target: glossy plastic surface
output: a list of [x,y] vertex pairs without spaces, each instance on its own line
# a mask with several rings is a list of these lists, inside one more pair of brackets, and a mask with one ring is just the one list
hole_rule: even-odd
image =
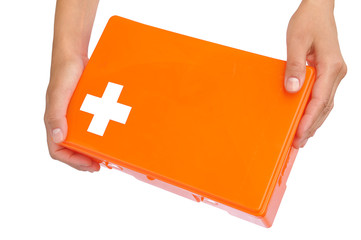
[[[112,17],[109,22],[80,80],[69,105],[67,116],[69,128],[65,146],[96,158],[101,162],[112,163],[158,180],[236,210],[256,219],[258,224],[268,227],[271,226],[281,200],[285,187],[285,174],[286,164],[295,132],[307,102],[314,79],[314,70],[308,66],[304,87],[296,94],[287,93],[283,86],[285,62],[160,29],[119,17]],[[109,82],[124,86],[117,102],[132,107],[125,124],[114,121],[109,122],[102,136],[87,131],[94,115],[80,110],[87,94],[101,98]]]

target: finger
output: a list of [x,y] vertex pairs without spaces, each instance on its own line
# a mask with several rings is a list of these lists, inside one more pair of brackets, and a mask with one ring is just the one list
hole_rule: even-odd
[[50,139],[48,139],[49,152],[52,158],[60,161],[78,170],[85,171],[89,171],[91,172],[98,171],[100,168],[99,164],[95,161],[88,157],[84,155],[80,154],[56,144]]
[[333,106],[331,103],[331,93],[332,85],[331,88],[326,85],[324,80],[320,79],[317,80],[313,89],[313,93],[311,99],[306,108],[303,116],[299,124],[294,142],[295,147],[299,147],[304,146],[308,138],[314,135],[316,129],[315,128],[316,123],[320,121],[321,118],[325,119],[331,110]]
[[328,67],[324,68],[320,67],[319,68],[316,81],[314,85],[310,101],[300,122],[296,135],[294,142],[294,147],[303,147],[306,143],[308,138],[312,137],[315,133],[317,129],[321,126],[326,119],[333,108],[334,104],[334,96],[339,83],[344,76],[344,75],[339,72],[335,72],[334,68]]
[[314,105],[319,105],[325,110],[321,110],[321,112],[318,117],[314,118],[311,112],[311,110],[309,114],[305,114],[300,122],[295,139],[293,144],[295,148],[300,148],[304,147],[310,137],[313,137],[316,131],[323,123],[326,119],[333,108],[333,102],[328,104],[330,105],[329,106],[325,105],[322,103],[321,104],[315,103],[315,104],[310,102],[310,104]]
[[310,46],[305,39],[299,38],[294,34],[288,33],[287,40],[287,61],[285,75],[284,83],[285,89],[289,92],[296,92],[300,90],[304,82],[306,70],[306,57]]
[[[316,121],[310,126],[308,132],[310,132],[310,136],[306,136],[302,141],[302,145],[303,147],[306,143],[308,138],[313,136],[317,130],[324,122],[327,118],[332,110],[334,106],[334,99],[336,92],[337,89],[341,80],[345,77],[347,70],[347,68],[343,60],[339,67],[339,64],[334,64],[334,67],[332,67],[333,70],[336,69],[337,74],[333,73],[330,79],[333,80],[333,85],[330,96],[330,99],[327,105],[326,105]],[[329,71],[329,72],[333,72],[335,71]],[[334,78],[336,79],[331,79]]]

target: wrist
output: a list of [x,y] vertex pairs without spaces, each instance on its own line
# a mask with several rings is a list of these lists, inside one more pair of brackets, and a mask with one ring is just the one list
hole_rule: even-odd
[[73,69],[73,71],[78,71],[82,72],[86,65],[88,61],[88,60],[87,56],[86,56],[72,52],[70,52],[62,48],[54,48],[53,51],[51,65],[51,73],[50,71],[51,78],[55,75],[61,71],[68,69]]
[[87,59],[88,57],[88,43],[79,43],[82,41],[72,38],[74,37],[67,37],[66,38],[65,33],[62,38],[58,38],[54,33],[54,37],[52,53],[53,60],[58,58],[63,59],[61,58],[70,59],[76,59],[80,58],[83,59]]

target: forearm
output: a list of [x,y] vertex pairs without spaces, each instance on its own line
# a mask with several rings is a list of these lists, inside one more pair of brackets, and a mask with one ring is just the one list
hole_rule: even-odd
[[324,8],[328,8],[329,10],[333,11],[335,2],[335,0],[302,0],[302,3],[310,3],[315,5],[316,6]]
[[65,60],[74,57],[83,59],[87,59],[89,41],[98,4],[99,0],[57,0],[55,18],[54,28],[53,51],[52,59],[53,65],[61,59]]

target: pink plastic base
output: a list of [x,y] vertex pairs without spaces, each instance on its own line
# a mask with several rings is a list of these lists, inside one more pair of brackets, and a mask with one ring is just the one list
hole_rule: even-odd
[[178,187],[159,180],[158,179],[154,179],[138,172],[119,166],[115,164],[103,161],[101,165],[110,169],[116,169],[131,175],[139,180],[166,190],[197,202],[203,202],[210,205],[217,207],[226,211],[230,214],[237,217],[248,221],[264,227],[271,227],[282,199],[284,193],[286,189],[286,182],[289,175],[296,156],[299,149],[292,148],[289,153],[288,162],[287,160],[283,168],[276,187],[272,195],[268,208],[269,208],[267,212],[266,217],[262,217],[256,216],[249,214],[212,200]]

